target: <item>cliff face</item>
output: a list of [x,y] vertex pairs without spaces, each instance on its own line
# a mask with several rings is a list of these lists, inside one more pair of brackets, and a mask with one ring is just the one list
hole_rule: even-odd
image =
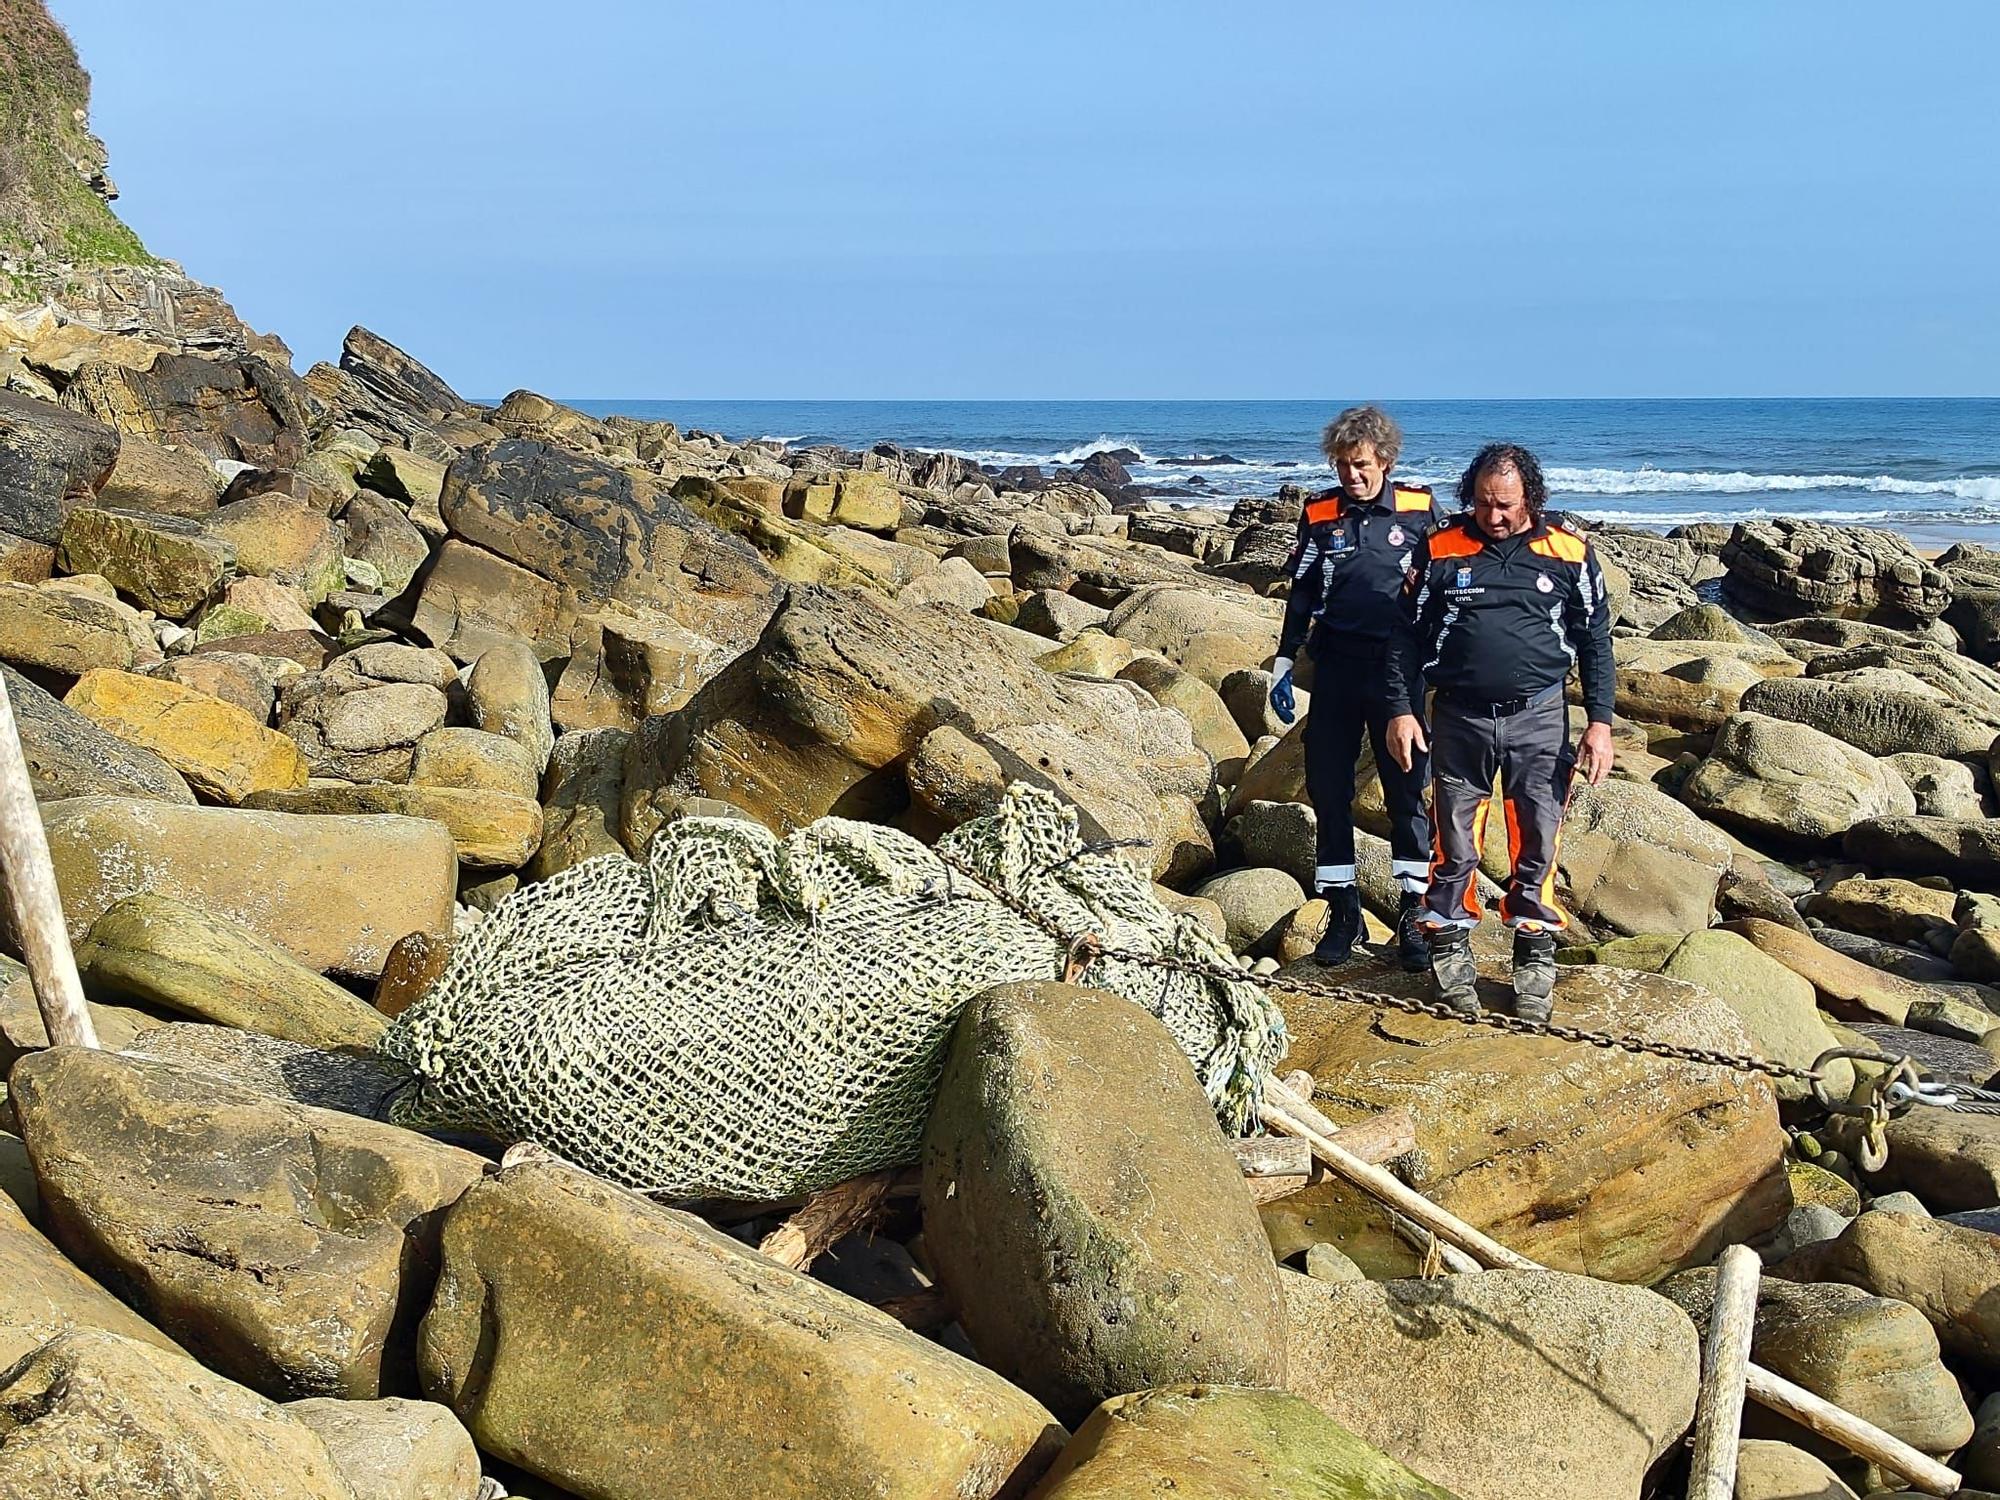
[[138,238],[109,208],[116,191],[106,173],[106,148],[88,129],[89,80],[65,31],[49,12],[43,0],[0,0],[0,297],[21,300],[62,295],[78,273],[114,266],[151,266],[154,262]]

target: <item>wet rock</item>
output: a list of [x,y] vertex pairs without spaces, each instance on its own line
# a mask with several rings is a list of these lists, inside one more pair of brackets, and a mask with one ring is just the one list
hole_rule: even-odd
[[1047,1465],[1064,1434],[1044,1409],[1000,1378],[902,1328],[883,1314],[775,1264],[689,1215],[665,1209],[559,1164],[528,1162],[477,1183],[453,1208],[444,1224],[444,1271],[423,1328],[420,1357],[425,1389],[457,1412],[485,1451],[584,1494],[647,1496],[670,1469],[678,1495],[697,1500],[739,1496],[748,1475],[771,1500],[856,1491],[915,1500],[944,1493],[976,1500],[1012,1492]]
[[1681,788],[1681,797],[1695,810],[1733,828],[1787,842],[1821,843],[1836,839],[1861,818],[1914,812],[1915,799],[1894,769],[1835,737],[1802,724],[1757,713],[1736,713],[1722,725],[1710,753]]
[[[1305,994],[1280,992],[1293,1046],[1279,1072],[1304,1067],[1320,1083],[1320,1105],[1340,1124],[1384,1108],[1405,1107],[1413,1117],[1418,1149],[1402,1163],[1411,1186],[1521,1252],[1557,1268],[1642,1283],[1676,1267],[1703,1261],[1725,1242],[1752,1240],[1777,1224],[1790,1205],[1774,1096],[1764,1081],[1668,1060],[1353,1006]],[[1721,1001],[1693,986],[1650,974],[1586,965],[1562,969],[1555,994],[1556,1019],[1575,1026],[1740,1051],[1750,1046],[1742,1024]],[[1262,1207],[1272,1238],[1295,1238],[1285,1226],[1309,1217],[1315,1238],[1335,1242],[1371,1275],[1414,1274],[1418,1261],[1373,1206],[1354,1191],[1328,1181]],[[1389,960],[1370,959],[1342,971],[1341,982],[1368,989],[1430,997],[1429,977],[1404,975]]]
[[59,1336],[0,1377],[0,1426],[9,1432],[0,1450],[0,1492],[24,1497],[102,1495],[127,1500],[355,1500],[318,1436],[278,1407],[186,1358],[109,1332],[81,1330]]
[[480,1175],[481,1159],[395,1127],[331,1111],[291,1106],[221,1080],[150,1059],[65,1048],[24,1058],[12,1074],[12,1099],[36,1170],[52,1240],[210,1367],[276,1398],[332,1395],[367,1399],[404,1386],[411,1377],[411,1342],[437,1263],[437,1217]]
[[44,823],[72,941],[80,941],[111,904],[140,891],[172,891],[189,905],[235,921],[274,941],[310,968],[373,978],[394,941],[411,931],[448,932],[457,867],[449,831],[427,820],[391,817],[300,817],[288,813],[178,806],[126,797],[73,797],[44,808]]
[[387,1024],[381,1014],[361,999],[299,963],[274,942],[234,922],[196,909],[155,890],[131,895],[111,906],[93,925],[75,957],[84,982],[94,995],[322,1047],[371,1046]]
[[1191,1384],[1109,1399],[1090,1415],[1034,1492],[1035,1500],[1139,1500],[1163,1494],[1197,1495],[1206,1500],[1453,1500],[1452,1496],[1360,1439],[1304,1401],[1282,1392]]
[[1692,1419],[1699,1375],[1697,1332],[1682,1311],[1650,1292],[1557,1273],[1501,1270],[1435,1279],[1331,1285],[1283,1273],[1291,1332],[1291,1389],[1369,1442],[1461,1495],[1502,1500],[1637,1500],[1653,1462],[1678,1441]]
[[[1110,1396],[1189,1380],[1270,1387],[1284,1376],[1284,1341],[1276,1273],[1253,1205],[1199,1085],[1167,1028],[1131,1003],[1103,992],[1052,983],[1002,986],[973,999],[960,1019],[924,1140],[925,1243],[935,1271],[984,1361],[1073,1422]],[[1121,1123],[1106,1128],[1107,1100]]]
[[119,738],[157,754],[178,772],[195,792],[217,802],[235,804],[260,791],[303,786],[307,778],[306,760],[293,740],[265,727],[236,705],[169,680],[101,668],[84,674],[66,696],[65,704]]

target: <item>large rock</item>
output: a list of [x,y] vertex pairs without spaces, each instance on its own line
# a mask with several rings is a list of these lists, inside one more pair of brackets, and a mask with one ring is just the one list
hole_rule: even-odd
[[1842,880],[1804,899],[1800,908],[1805,914],[1847,931],[1897,944],[1920,945],[1938,934],[1954,931],[1954,913],[1958,900],[1957,893],[1895,878],[1873,880],[1856,876]]
[[480,1175],[481,1159],[395,1127],[333,1111],[291,1106],[208,1074],[142,1058],[65,1047],[27,1057],[14,1068],[10,1092],[35,1169],[52,1239],[209,1366],[275,1398],[376,1396],[408,1386],[413,1339],[436,1266],[438,1214]]
[[1188,1061],[1164,1025],[1127,1000],[1098,991],[1052,983],[1001,986],[974,999],[960,1017],[925,1136],[923,1153],[925,1237],[930,1262],[984,1361],[1073,1423],[1110,1396],[1187,1381],[1274,1387],[1285,1376],[1283,1324],[1277,1275],[1256,1211]]
[[[1405,1162],[1408,1182],[1462,1218],[1545,1264],[1619,1281],[1644,1282],[1776,1226],[1790,1204],[1781,1164],[1783,1140],[1771,1087],[1757,1077],[1543,1037],[1509,1034],[1280,991],[1293,1046],[1280,1072],[1303,1067],[1319,1082],[1321,1107],[1340,1124],[1399,1106],[1412,1116],[1418,1148]],[[1742,1052],[1751,1040],[1724,1003],[1690,985],[1655,975],[1594,966],[1563,968],[1554,994],[1557,1020],[1587,1029]],[[1303,1220],[1312,1220],[1311,1238],[1335,1242],[1371,1274],[1413,1274],[1418,1263],[1372,1205],[1356,1192],[1327,1181],[1264,1206],[1267,1229],[1282,1249],[1298,1242]],[[1361,988],[1430,997],[1428,976],[1404,976],[1387,961],[1371,960],[1342,971],[1341,981]]]
[[263,726],[237,705],[166,679],[101,668],[84,674],[66,696],[64,703],[115,736],[157,754],[185,778],[194,791],[215,801],[236,805],[255,792],[304,786],[309,772],[305,758],[291,738]]
[[1720,880],[1733,861],[1733,850],[1725,838],[1671,798],[1647,784],[1613,778],[1596,787],[1577,784],[1564,823],[1559,855],[1559,874],[1568,891],[1570,910],[1591,926],[1625,934],[1699,930],[1708,926]]
[[970,1500],[1015,1493],[1047,1464],[1064,1434],[1042,1407],[997,1376],[906,1330],[885,1315],[768,1260],[689,1215],[662,1208],[560,1164],[527,1161],[476,1184],[446,1216],[443,1277],[423,1326],[420,1357],[425,1389],[457,1411],[485,1451],[587,1496],[632,1500],[655,1495],[667,1473],[681,1500],[735,1500],[749,1480],[770,1500],[850,1493],[913,1500],[948,1494]]
[[1914,1002],[1938,998],[1938,991],[1932,986],[1902,978],[1835,950],[1812,936],[1761,918],[1739,918],[1723,925],[1727,931],[1741,935],[1758,949],[1813,985],[1820,1007],[1841,1018],[1903,1024]]
[[483,730],[463,727],[435,729],[416,745],[408,778],[411,785],[493,791],[532,801],[538,800],[542,774],[528,751],[515,741]]
[[76,504],[88,502],[112,470],[121,444],[117,431],[91,418],[9,390],[0,390],[0,530],[48,545],[57,542],[65,517]]
[[1983,1210],[2000,1206],[2000,1117],[1960,1113],[1920,1105],[1893,1119],[1886,1130],[1890,1156],[1884,1169],[1870,1180],[1876,1191],[1908,1190],[1939,1212]]
[[1891,532],[1783,518],[1738,523],[1721,553],[1727,593],[1744,604],[1775,618],[1817,613],[1878,620],[1894,625],[1930,622],[1945,610],[1951,598],[1951,581],[1940,569],[1923,561],[1907,541]]
[[1884,759],[1911,788],[1917,814],[1950,817],[1981,817],[1987,815],[1990,779],[1984,766],[1917,752],[1903,752]]
[[445,1406],[432,1402],[390,1397],[372,1401],[311,1398],[288,1403],[283,1410],[321,1437],[337,1470],[353,1491],[355,1500],[477,1500],[482,1493],[479,1455],[469,1434]]
[[1790,1444],[1767,1439],[1749,1439],[1738,1443],[1735,1500],[1857,1500],[1856,1494],[1819,1459]]
[[0,660],[72,676],[100,667],[128,670],[147,656],[156,661],[160,657],[136,612],[113,598],[103,598],[59,582],[37,586],[0,580]]
[[65,573],[98,573],[142,606],[170,619],[182,620],[206,603],[237,565],[233,545],[186,518],[90,505],[74,509],[63,523],[57,559]]
[[1914,795],[1893,768],[1833,736],[1798,722],[1745,712],[1731,715],[1718,731],[1711,751],[1682,786],[1681,796],[1691,807],[1722,824],[1750,834],[1796,843],[1822,843],[1837,838],[1861,818],[1914,813]]
[[[553,591],[551,615],[521,621],[511,633],[528,637],[545,658],[566,653],[570,628],[579,613],[611,601],[664,614],[698,634],[739,651],[757,637],[780,592],[775,578],[750,545],[702,520],[654,480],[532,439],[512,438],[474,448],[452,462],[439,506],[452,535],[544,580]],[[461,654],[460,632],[427,627],[436,642]],[[424,587],[426,608],[442,605],[433,595],[434,574]]]
[[449,651],[457,661],[470,662],[491,646],[524,637],[536,643],[538,651],[552,657],[562,654],[558,641],[566,641],[575,621],[557,584],[486,550],[450,537],[444,541],[421,576],[421,586],[412,619],[419,636]]
[[607,611],[579,616],[571,640],[570,654],[552,694],[550,716],[559,729],[572,731],[612,727],[630,730],[647,717],[668,713],[682,706],[719,665],[716,644],[663,616]]
[[1744,692],[1743,710],[1809,725],[1876,757],[1908,752],[1984,759],[2000,735],[2000,715],[1964,702],[1944,700],[1931,694],[1855,682],[1806,677],[1768,680]]
[[[1666,977],[1698,985],[1724,1001],[1742,1022],[1757,1052],[1766,1058],[1804,1068],[1812,1067],[1822,1053],[1840,1045],[1817,1009],[1817,996],[1812,984],[1735,932],[1705,930],[1685,935],[1657,971]],[[1812,1094],[1807,1082],[1786,1077],[1773,1083],[1780,1100],[1804,1100]],[[1828,1064],[1835,1093],[1844,1098],[1852,1082],[1851,1067],[1842,1061]]]
[[1857,823],[1846,833],[1841,847],[1848,858],[1873,866],[1913,874],[1943,874],[1961,883],[1988,884],[2000,878],[2000,820],[1912,816],[1868,819]]
[[465,403],[442,378],[401,349],[361,325],[351,327],[343,342],[338,366],[378,398],[427,426],[463,412]]
[[194,797],[184,778],[157,754],[109,733],[10,668],[0,667],[15,715],[17,730],[35,794],[41,802],[94,794],[132,796],[192,805]]
[[317,510],[277,495],[258,495],[226,503],[202,522],[203,528],[232,547],[238,567],[243,573],[271,579],[301,590],[307,605],[317,604],[344,584],[339,538],[328,518]]
[[1139,657],[1117,675],[1141,687],[1157,702],[1189,719],[1195,743],[1216,763],[1218,774],[1225,783],[1235,781],[1249,752],[1249,744],[1226,705],[1212,685],[1160,658]]
[[539,846],[542,832],[542,809],[533,799],[503,792],[440,786],[324,782],[292,790],[260,792],[246,800],[246,806],[290,814],[343,815],[390,815],[434,821],[448,830],[461,864],[477,870],[513,870],[524,864]]
[[1286,1272],[1292,1365],[1289,1387],[1369,1442],[1469,1500],[1639,1500],[1650,1468],[1684,1433],[1693,1415],[1700,1368],[1696,1331],[1684,1313],[1650,1292],[1559,1273],[1489,1271],[1430,1280],[1329,1284]]
[[81,1330],[61,1335],[0,1376],[0,1494],[32,1500],[92,1495],[121,1500],[357,1500],[318,1436],[281,1408],[186,1358],[110,1332]]
[[84,362],[63,394],[63,404],[156,444],[189,448],[214,460],[243,462],[259,468],[290,469],[303,457],[308,428],[304,387],[291,370],[263,357],[210,358],[189,354],[162,353],[143,369],[134,369],[107,358]]
[[1210,592],[1184,587],[1164,586],[1141,589],[1112,610],[1104,625],[1109,634],[1159,654],[1217,690],[1231,671],[1264,665],[1276,648],[1282,614],[1251,595]]
[[1216,903],[1223,915],[1228,941],[1238,951],[1263,951],[1274,940],[1279,927],[1306,902],[1306,894],[1299,881],[1284,870],[1262,867],[1234,870],[1204,882],[1193,894]]
[[758,643],[671,715],[646,721],[635,734],[629,761],[622,835],[630,848],[641,847],[659,822],[659,804],[684,795],[708,796],[734,802],[779,831],[789,831],[830,812],[853,818],[891,819],[902,811],[908,791],[899,766],[932,729],[949,722],[974,739],[1008,726],[1055,725],[1071,731],[1157,789],[1187,770],[1192,756],[1208,776],[1208,759],[1192,746],[1185,720],[1165,709],[1140,707],[1143,695],[1126,683],[1092,687],[1052,676],[1011,652],[964,613],[937,605],[905,615],[856,591],[793,589]]
[[2000,1366],[2000,1235],[1932,1218],[1872,1210],[1854,1219],[1837,1238],[1805,1247],[1779,1264],[1771,1274],[1801,1282],[1842,1282],[1915,1307],[1930,1321],[1945,1352],[1987,1368]]
[[177,1346],[69,1261],[24,1215],[10,1196],[0,1195],[0,1370],[4,1370],[49,1341],[74,1329],[98,1329],[177,1352]]
[[465,683],[469,714],[474,727],[512,739],[528,753],[538,774],[547,764],[554,740],[549,686],[537,656],[524,641],[489,648],[477,658]]
[[371,978],[379,974],[389,948],[406,933],[424,931],[441,937],[450,931],[457,863],[449,830],[435,822],[404,817],[303,817],[285,813],[181,806],[121,797],[75,797],[43,808],[49,846],[72,941],[80,941],[111,904],[140,891],[170,891],[192,906],[241,923],[281,946],[309,968]]
[[631,735],[616,728],[578,731],[562,735],[555,743],[543,784],[543,832],[541,842],[521,874],[526,881],[541,881],[591,857],[624,852],[617,834],[624,777],[624,758]]
[[82,977],[91,994],[321,1047],[371,1047],[386,1026],[386,1019],[365,1001],[300,963],[274,942],[234,922],[197,909],[158,891],[147,891],[123,898],[97,919],[75,957]]
[[341,515],[342,551],[346,558],[372,564],[380,575],[385,593],[401,594],[429,558],[430,541],[402,510],[386,499],[364,489],[354,497]]
[[1108,1400],[1089,1416],[1029,1500],[1152,1500],[1161,1495],[1198,1496],[1202,1500],[1456,1500],[1451,1495],[1376,1449],[1304,1401],[1288,1393],[1192,1384],[1144,1392]]
[[191,450],[164,447],[135,436],[125,436],[120,443],[117,461],[96,494],[99,505],[166,516],[197,517],[214,510],[227,483],[209,459]]

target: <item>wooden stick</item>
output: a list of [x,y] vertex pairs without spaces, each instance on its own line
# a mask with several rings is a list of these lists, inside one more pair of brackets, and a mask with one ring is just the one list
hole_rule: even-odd
[[[1545,1266],[1511,1250],[1446,1211],[1378,1167],[1361,1162],[1291,1112],[1302,1102],[1274,1077],[1266,1080],[1262,1118],[1268,1126],[1302,1136],[1329,1167],[1435,1234],[1439,1240],[1456,1246],[1485,1265],[1512,1269],[1547,1270]],[[1750,1397],[1914,1483],[1929,1494],[1954,1495],[1963,1484],[1958,1474],[1889,1434],[1786,1379],[1754,1364],[1748,1365],[1747,1391]]]
[[1265,1135],[1226,1142],[1245,1178],[1305,1178],[1311,1171],[1311,1149],[1302,1139],[1288,1136]]
[[882,1171],[847,1180],[812,1193],[798,1210],[759,1244],[760,1252],[795,1270],[803,1271],[838,1240],[874,1219],[883,1210],[898,1174],[893,1171]]
[[0,873],[50,1045],[96,1048],[98,1043],[84,997],[70,944],[44,829],[4,677],[0,675]]
[[1720,1259],[1705,1348],[1704,1369],[1696,1410],[1693,1452],[1686,1500],[1733,1500],[1746,1381],[1762,1266],[1756,1253],[1739,1244],[1726,1249]]

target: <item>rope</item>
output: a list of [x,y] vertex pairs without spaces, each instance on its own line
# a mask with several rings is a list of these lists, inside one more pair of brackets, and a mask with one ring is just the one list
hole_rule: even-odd
[[[975,883],[979,890],[1040,929],[1056,943],[1065,956],[1063,978],[1078,983],[1092,961],[1103,959],[1145,965],[1229,983],[1248,983],[1273,994],[1290,993],[1389,1010],[1514,1034],[1539,1037],[1781,1079],[1820,1080],[1824,1075],[1817,1067],[1801,1067],[1749,1053],[1739,1054],[1625,1034],[1615,1034],[1546,1022],[1533,1022],[1495,1011],[1467,1015],[1443,1004],[1353,987],[1292,979],[1282,983],[1244,968],[1174,956],[1106,947],[1094,933],[1069,933],[1001,890],[993,889],[943,851],[936,851],[947,866]],[[973,893],[947,890],[947,899],[969,899]],[[2000,1114],[2000,1101],[1990,1107]]]

